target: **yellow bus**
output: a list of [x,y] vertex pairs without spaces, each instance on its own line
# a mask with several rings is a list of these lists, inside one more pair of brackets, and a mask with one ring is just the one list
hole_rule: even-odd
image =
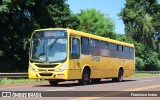
[[78,81],[81,85],[85,85],[90,84],[90,82],[96,83],[100,82],[101,79],[107,79],[111,78],[113,81],[117,81],[119,82],[123,81],[123,77],[127,77],[133,75],[135,71],[135,54],[134,45],[107,38],[102,37],[82,32],[70,29],[58,28],[46,28],[48,29],[43,29],[35,30],[32,35],[31,38],[30,47],[29,62],[29,66],[28,71],[30,80],[31,79],[41,79],[48,80],[51,86],[52,85],[57,85],[59,82],[71,80],[78,80]]

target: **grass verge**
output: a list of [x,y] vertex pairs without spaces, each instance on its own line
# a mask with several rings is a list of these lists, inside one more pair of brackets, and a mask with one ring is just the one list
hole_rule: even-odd
[[140,77],[153,76],[160,76],[160,74],[156,74],[146,73],[137,73],[133,76],[136,77]]
[[30,79],[26,78],[1,78],[0,81],[0,85],[8,84],[12,84],[16,83],[14,84],[19,83],[27,83],[38,82],[45,81],[43,80]]

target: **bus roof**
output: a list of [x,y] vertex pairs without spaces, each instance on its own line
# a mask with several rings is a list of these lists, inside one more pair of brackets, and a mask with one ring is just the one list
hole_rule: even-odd
[[108,37],[103,37],[91,34],[84,32],[79,31],[71,29],[63,28],[47,28],[43,29],[34,30],[37,31],[52,30],[66,30],[70,33],[74,34],[75,35],[82,36],[90,38],[97,39],[102,41],[106,41],[109,42],[123,45],[127,46],[134,47],[134,45],[129,43],[123,42],[117,40],[106,38]]

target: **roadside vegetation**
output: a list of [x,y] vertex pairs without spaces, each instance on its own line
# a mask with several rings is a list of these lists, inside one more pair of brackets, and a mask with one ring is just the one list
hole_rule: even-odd
[[34,79],[22,78],[1,78],[0,81],[0,85],[8,84],[12,84],[23,83],[29,83],[42,82],[46,80],[38,80]]
[[141,77],[154,76],[160,76],[160,74],[156,74],[144,73],[137,73],[132,77]]
[[1,44],[0,53],[0,73],[9,72],[27,72],[28,66],[28,56],[29,50],[23,50],[23,44],[27,41],[29,46],[29,40],[33,31],[33,30],[43,28],[49,28],[53,27],[54,28],[58,27],[65,28],[69,28],[86,32],[97,35],[130,43],[132,43],[135,45],[136,59],[136,70],[143,71],[141,70],[150,71],[155,71],[160,70],[160,45],[159,47],[160,41],[160,5],[157,0],[127,0],[119,14],[117,14],[123,21],[125,25],[125,34],[119,34],[115,32],[115,27],[114,20],[107,14],[95,9],[96,8],[82,10],[77,14],[72,13],[66,0],[1,0],[0,3],[0,46]]

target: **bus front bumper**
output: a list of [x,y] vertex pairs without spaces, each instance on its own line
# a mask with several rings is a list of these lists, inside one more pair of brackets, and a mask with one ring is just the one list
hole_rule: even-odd
[[34,72],[30,70],[28,70],[28,74],[30,79],[65,79],[63,80],[67,79],[67,76],[66,71],[60,72]]

